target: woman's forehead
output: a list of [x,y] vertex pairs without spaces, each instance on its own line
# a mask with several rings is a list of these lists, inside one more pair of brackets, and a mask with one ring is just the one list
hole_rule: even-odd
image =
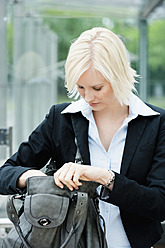
[[91,69],[86,70],[80,77],[78,81],[78,83],[82,83],[87,81],[92,84],[96,84],[100,83],[100,84],[104,82],[105,81],[106,81],[105,77],[97,70],[92,69],[90,68]]

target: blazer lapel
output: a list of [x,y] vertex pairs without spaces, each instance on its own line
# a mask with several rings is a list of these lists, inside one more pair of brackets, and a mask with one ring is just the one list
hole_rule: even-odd
[[78,113],[72,114],[71,117],[73,127],[75,135],[77,139],[77,144],[79,148],[81,156],[82,156],[83,164],[90,164],[90,157],[88,143],[88,126],[89,124],[86,118],[85,119],[79,111]]
[[121,174],[126,175],[128,169],[130,165],[132,159],[136,150],[142,135],[147,123],[147,118],[140,116],[137,117],[137,118],[131,121],[128,125],[128,129],[125,146],[122,160],[121,167]]

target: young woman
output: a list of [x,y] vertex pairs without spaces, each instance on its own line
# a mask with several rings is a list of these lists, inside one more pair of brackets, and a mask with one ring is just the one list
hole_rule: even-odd
[[[130,66],[127,51],[121,40],[110,30],[103,28],[94,28],[82,33],[78,39],[71,45],[65,66],[66,78],[66,86],[71,96],[81,95],[81,99],[70,104],[64,104],[53,106],[43,122],[32,132],[28,141],[21,144],[17,153],[7,160],[0,170],[0,194],[10,194],[19,192],[26,187],[26,178],[33,176],[46,175],[39,170],[52,158],[56,163],[58,169],[54,174],[55,183],[61,188],[65,185],[71,190],[82,186],[80,180],[95,181],[101,184],[100,195],[100,209],[106,225],[106,237],[109,248],[149,248],[161,238],[162,230],[160,222],[165,220],[165,110],[143,103],[133,92],[135,92],[136,73]],[[75,163],[76,148],[75,137],[82,157],[82,164]]]

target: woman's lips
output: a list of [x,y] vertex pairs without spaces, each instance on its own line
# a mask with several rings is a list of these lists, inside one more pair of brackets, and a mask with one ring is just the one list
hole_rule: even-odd
[[90,103],[89,105],[92,107],[94,107],[98,105],[98,103]]

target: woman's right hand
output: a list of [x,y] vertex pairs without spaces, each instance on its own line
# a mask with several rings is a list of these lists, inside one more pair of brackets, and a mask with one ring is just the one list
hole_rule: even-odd
[[17,187],[21,189],[21,188],[25,188],[26,186],[26,182],[27,178],[35,176],[46,176],[46,174],[39,170],[30,169],[32,170],[28,170],[22,174],[19,178],[17,183]]
[[[67,163],[66,163],[59,169],[54,173],[54,178],[56,185],[63,189],[64,185],[65,185],[72,191],[75,187],[75,189],[79,189],[77,188],[82,185],[82,181],[81,183],[80,180],[85,181],[94,181],[99,183],[103,185],[106,185],[112,177],[112,176],[108,171],[108,170],[104,168],[87,165],[78,164],[78,163],[69,162]],[[114,182],[112,182],[108,189],[112,191]]]

